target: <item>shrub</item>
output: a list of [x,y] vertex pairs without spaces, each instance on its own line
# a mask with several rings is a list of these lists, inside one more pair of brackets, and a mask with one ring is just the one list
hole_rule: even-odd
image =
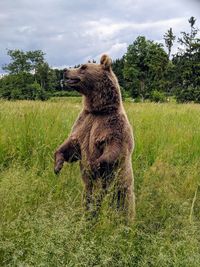
[[130,97],[130,93],[124,89],[124,88],[120,86],[121,96],[122,94],[122,100],[124,100],[126,98]]
[[160,103],[166,102],[166,97],[164,93],[165,92],[161,92],[157,90],[153,90],[155,91],[152,91],[150,98],[151,101],[156,102],[162,102]]
[[0,97],[9,100],[46,100],[50,97],[49,96],[45,90],[40,86],[40,84],[35,81],[33,75],[29,73],[20,73],[18,74],[8,75],[4,77],[0,80]]
[[194,102],[196,103],[200,103],[200,87],[196,87],[194,91],[195,98]]
[[35,83],[29,85],[26,89],[28,94],[26,99],[41,100],[43,101],[48,99],[49,97],[48,93],[36,82],[33,82]]
[[196,103],[200,103],[200,87],[189,86],[185,88],[177,88],[175,92],[176,96],[176,99],[178,103],[185,103],[193,101]]
[[138,103],[143,102],[143,99],[142,98],[138,96],[139,97],[133,98],[133,102]]

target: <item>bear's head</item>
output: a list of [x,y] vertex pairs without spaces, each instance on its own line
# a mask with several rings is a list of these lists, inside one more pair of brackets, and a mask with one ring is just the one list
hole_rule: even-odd
[[83,64],[78,68],[68,69],[64,71],[64,81],[70,88],[75,90],[79,92],[85,96],[85,107],[88,111],[99,112],[103,110],[112,109],[116,108],[120,105],[121,98],[118,81],[112,70],[111,66],[112,62],[110,57],[107,55],[102,55],[100,60],[100,64],[92,63]]

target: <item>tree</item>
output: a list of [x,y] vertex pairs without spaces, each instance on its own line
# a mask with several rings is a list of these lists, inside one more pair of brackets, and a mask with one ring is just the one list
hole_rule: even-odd
[[180,48],[179,49],[179,54],[184,54],[189,57],[192,55],[193,44],[195,43],[196,37],[196,36],[199,31],[198,29],[194,27],[196,20],[194,17],[191,17],[188,21],[190,25],[190,33],[182,32],[181,31],[182,37],[178,38],[178,42],[180,43],[182,47]]
[[197,36],[199,30],[195,26],[196,19],[192,16],[188,21],[190,25],[190,33],[185,32],[181,32],[182,36],[177,40],[180,44],[179,51],[173,58],[173,63],[175,66],[175,74],[176,72],[175,80],[175,84],[176,88],[175,92],[177,100],[180,102],[186,102],[191,101],[200,102],[199,96],[200,94],[200,40]]
[[56,76],[54,70],[50,69],[49,65],[45,62],[44,57],[45,54],[40,50],[30,51],[25,52],[17,49],[15,50],[8,50],[8,54],[11,58],[11,63],[4,66],[4,70],[7,70],[10,74],[6,78],[2,80],[0,84],[1,96],[9,99],[38,99],[45,100],[47,97],[47,91],[51,91],[56,85]]
[[166,69],[168,62],[168,57],[161,44],[155,43],[152,41],[148,40],[143,36],[139,36],[132,45],[129,45],[127,52],[125,56],[124,65],[124,75],[126,79],[128,87],[133,97],[141,97],[142,99],[147,98],[151,95],[151,90],[164,90],[164,73]]
[[0,80],[0,97],[9,100],[13,99],[24,100],[24,99],[29,100],[35,100],[37,99],[44,100],[48,99],[49,96],[47,92],[35,81],[34,80],[34,76],[29,73],[21,72],[18,74],[13,74],[7,75],[1,79]]
[[16,49],[17,50],[8,50],[7,53],[11,58],[11,63],[10,63],[7,65],[3,66],[3,69],[7,71],[11,74],[17,74],[21,72],[30,72],[31,68],[31,65],[28,61],[27,53],[24,52],[20,50]]
[[57,82],[56,78],[56,74],[54,70],[49,67],[48,63],[44,62],[44,63],[38,65],[36,69],[35,76],[36,81],[40,84],[41,87],[47,91],[49,91],[53,90],[56,86],[56,82]]
[[176,37],[173,33],[172,28],[171,28],[167,31],[168,32],[164,34],[164,38],[166,46],[168,50],[168,58],[170,58],[172,46],[173,46],[173,42],[174,42]]
[[21,50],[17,49],[13,50],[8,50],[7,54],[11,57],[11,63],[8,64],[3,67],[3,69],[7,71],[11,74],[17,74],[21,72],[35,72],[39,65],[43,64],[45,62],[44,59],[44,55],[45,55],[41,50],[29,51],[25,52]]
[[120,58],[122,59],[117,59],[112,62],[112,69],[116,76],[117,76],[118,80],[120,86],[124,88],[125,86],[125,82],[123,73],[124,65],[124,57]]
[[45,62],[44,57],[45,54],[40,50],[36,50],[34,51],[29,51],[26,53],[28,61],[30,62],[31,66],[31,71],[32,69],[34,73],[36,72],[38,67]]
[[0,81],[0,97],[10,100],[11,99],[32,99],[32,92],[29,92],[28,88],[34,81],[33,75],[32,75],[29,73],[23,72],[21,72],[17,74],[12,74],[4,76]]

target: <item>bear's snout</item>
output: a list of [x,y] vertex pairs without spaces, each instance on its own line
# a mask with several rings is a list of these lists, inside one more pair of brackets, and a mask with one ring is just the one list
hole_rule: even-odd
[[75,75],[71,75],[74,73],[71,73],[69,69],[64,69],[63,74],[63,79],[66,84],[70,85],[74,85],[79,83],[80,82],[80,78]]

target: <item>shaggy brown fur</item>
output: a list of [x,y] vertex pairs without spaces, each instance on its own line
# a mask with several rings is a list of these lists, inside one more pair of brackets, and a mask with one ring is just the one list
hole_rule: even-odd
[[[67,84],[82,94],[84,99],[83,109],[74,125],[69,138],[59,147],[55,153],[55,173],[59,173],[63,165],[64,161],[71,162],[80,160],[80,166],[83,180],[85,187],[85,195],[86,209],[94,211],[94,205],[98,209],[102,199],[110,185],[114,183],[114,192],[112,204],[117,210],[121,210],[127,213],[133,219],[135,206],[133,188],[133,177],[131,161],[131,156],[133,148],[133,138],[132,131],[123,107],[118,82],[111,68],[111,60],[107,55],[103,55],[99,64],[88,63],[83,65],[79,68],[67,70],[65,72],[65,80]],[[94,194],[97,183],[101,185],[101,194]]]

